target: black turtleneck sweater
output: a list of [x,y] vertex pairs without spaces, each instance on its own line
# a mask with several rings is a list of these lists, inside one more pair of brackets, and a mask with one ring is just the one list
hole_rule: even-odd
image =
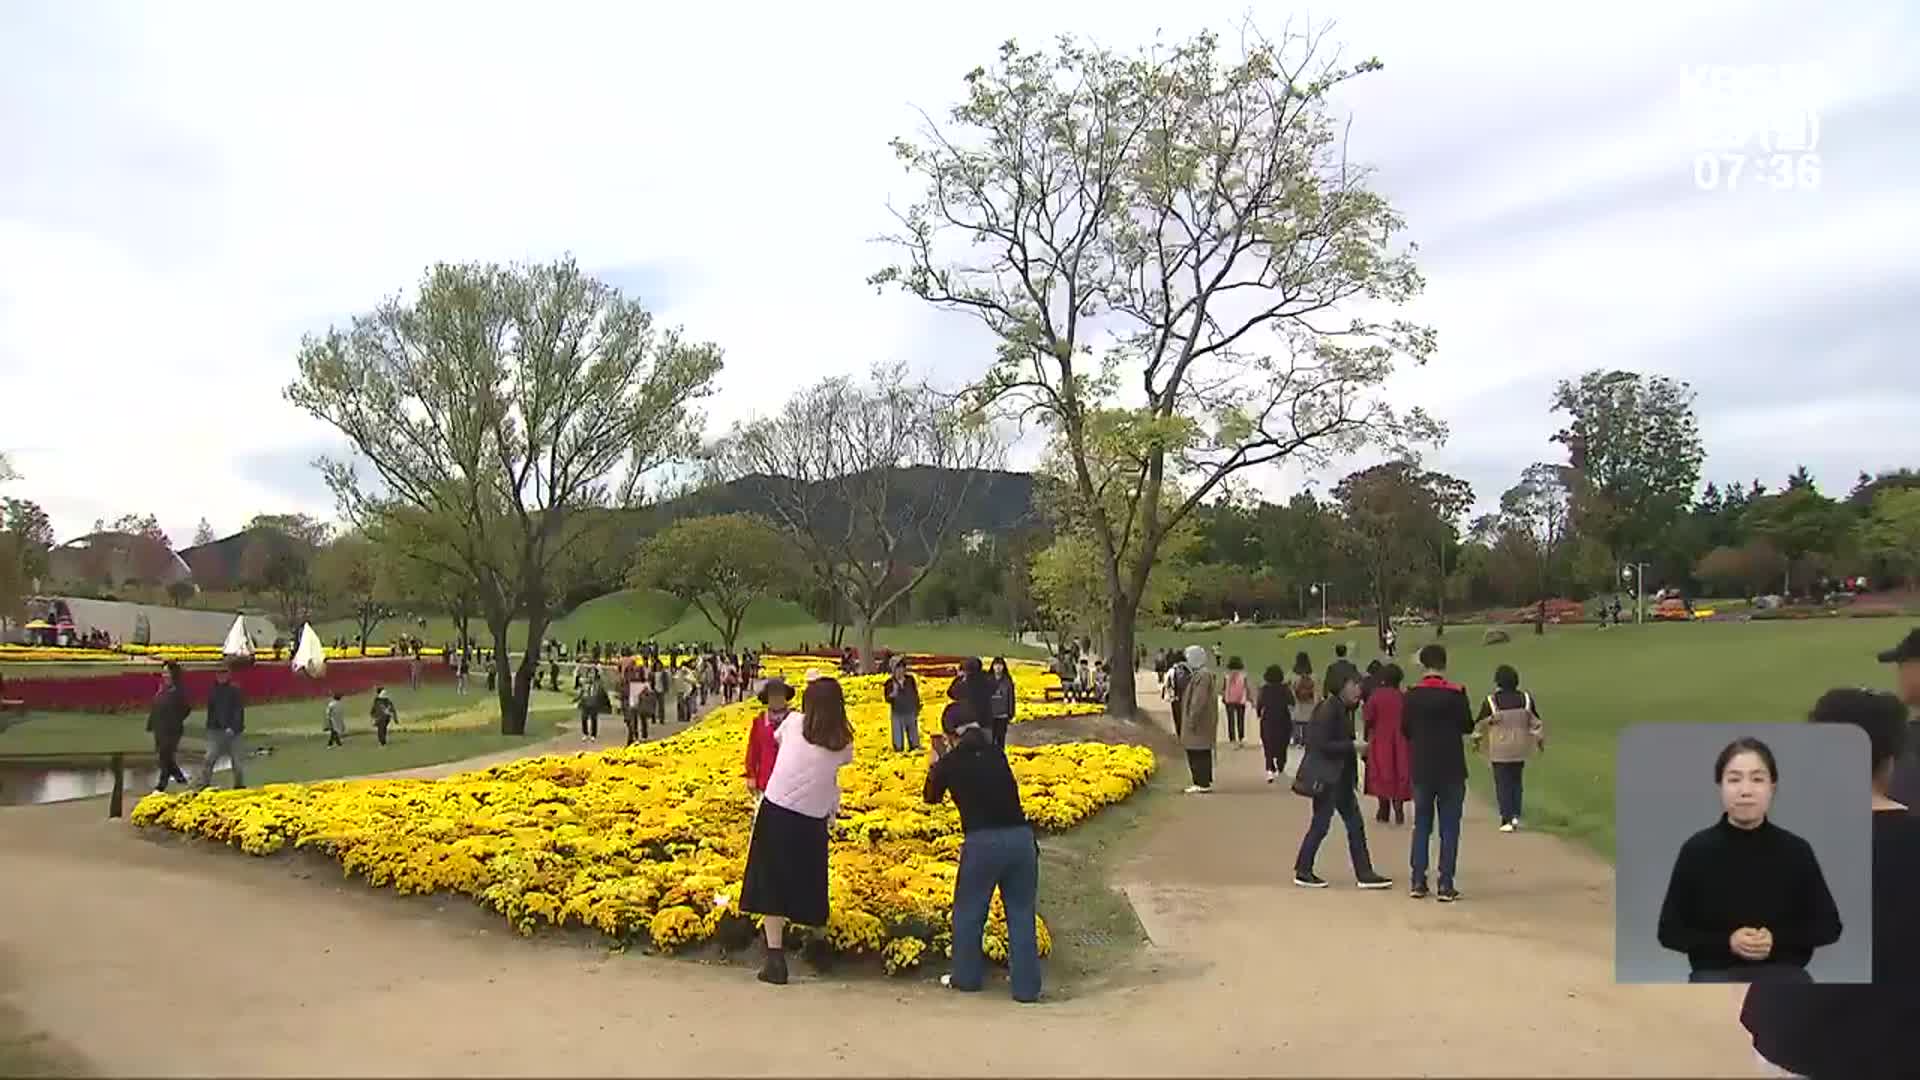
[[1758,966],[1733,954],[1729,938],[1740,927],[1765,928],[1773,934],[1773,948],[1764,963],[1805,968],[1815,949],[1835,943],[1843,930],[1838,911],[1812,848],[1803,838],[1768,821],[1753,830],[1736,827],[1723,816],[1720,822],[1693,835],[1680,847],[1658,922],[1658,939],[1664,947],[1687,954],[1693,971],[1738,971]]

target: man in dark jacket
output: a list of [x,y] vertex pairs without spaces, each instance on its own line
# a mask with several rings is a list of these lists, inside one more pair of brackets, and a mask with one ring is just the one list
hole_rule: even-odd
[[[1359,668],[1348,657],[1348,647],[1344,643],[1335,645],[1335,659],[1328,667],[1321,685],[1323,698],[1333,696],[1334,692],[1330,688],[1349,680],[1358,680],[1360,676]],[[1342,675],[1342,679],[1336,680],[1336,674]]]
[[229,666],[223,663],[215,671],[215,684],[210,692],[206,706],[208,746],[199,781],[201,787],[210,786],[214,769],[222,755],[230,758],[234,789],[244,787],[242,767],[244,752],[241,739],[244,729],[244,699],[238,688],[231,684]]
[[1909,729],[1904,751],[1897,761],[1889,794],[1891,798],[1910,807],[1920,807],[1920,628],[1910,632],[1900,643],[1878,655],[1879,662],[1896,664],[1898,693],[1909,711]]
[[1442,903],[1458,900],[1455,875],[1467,773],[1463,739],[1473,732],[1474,720],[1466,691],[1446,678],[1447,653],[1443,646],[1431,643],[1420,650],[1418,658],[1424,670],[1422,679],[1404,693],[1403,726],[1409,748],[1414,800],[1410,896],[1425,899],[1430,839],[1437,820],[1440,837],[1436,896]]

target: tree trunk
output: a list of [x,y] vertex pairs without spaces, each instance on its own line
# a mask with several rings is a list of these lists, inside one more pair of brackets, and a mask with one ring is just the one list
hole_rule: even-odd
[[[525,735],[527,726],[531,690],[538,676],[540,661],[539,642],[549,627],[543,610],[530,610],[526,648],[516,674],[511,696],[503,702],[502,723],[503,734]],[[506,633],[503,627],[499,636],[503,641]]]
[[872,673],[875,669],[875,645],[876,627],[875,620],[864,611],[856,608],[854,615],[854,632],[859,643],[860,655],[860,670],[864,673]]
[[1138,705],[1134,662],[1136,605],[1133,609],[1123,609],[1124,605],[1114,604],[1106,634],[1108,649],[1107,653],[1110,676],[1108,710],[1109,715],[1135,720],[1141,715]]
[[[509,677],[509,663],[508,620],[489,617],[487,621],[492,638],[500,675],[496,682],[496,690],[501,719],[501,732],[508,735],[521,734],[524,729],[524,711],[521,715],[521,726],[516,729],[511,723],[515,693],[513,684],[519,676]],[[537,666],[538,654],[535,649],[523,657],[522,668],[530,661]]]
[[1446,627],[1445,614],[1445,594],[1447,586],[1447,576],[1445,568],[1445,561],[1444,557],[1439,561],[1440,575],[1436,592],[1436,627],[1435,636],[1439,638],[1444,637]]
[[1537,601],[1536,616],[1534,623],[1534,631],[1537,636],[1543,636],[1546,613],[1544,596]]

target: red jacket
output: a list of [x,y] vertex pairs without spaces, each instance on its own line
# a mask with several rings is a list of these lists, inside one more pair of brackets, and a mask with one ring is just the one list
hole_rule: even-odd
[[744,774],[756,791],[764,791],[771,777],[777,756],[779,745],[775,737],[775,727],[764,710],[752,723],[748,742]]

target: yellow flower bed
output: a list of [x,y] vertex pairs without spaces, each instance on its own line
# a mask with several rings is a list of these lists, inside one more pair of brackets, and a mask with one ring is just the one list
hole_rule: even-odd
[[1336,628],[1330,627],[1307,627],[1290,631],[1285,634],[1285,639],[1299,639],[1329,635],[1337,632]]
[[[501,913],[525,934],[544,924],[585,926],[669,951],[751,926],[736,910],[753,813],[742,775],[745,743],[757,703],[722,706],[692,729],[658,742],[605,752],[537,757],[441,780],[373,780],[274,785],[257,789],[149,795],[133,811],[136,825],[163,827],[267,856],[288,846],[326,852],[348,873],[403,893],[462,892]],[[915,967],[931,950],[950,951],[950,911],[961,833],[952,802],[928,807],[921,798],[926,755],[892,753],[881,675],[845,678],[856,734],[855,761],[842,771],[843,803],[832,830],[830,866],[831,919],[820,931],[837,952],[877,954],[892,973]],[[1067,744],[1008,750],[1027,813],[1041,830],[1065,830],[1126,797],[1150,779],[1156,760],[1146,747]],[[1021,700],[1017,718],[1098,713],[1098,705]],[[1005,917],[996,902],[988,933],[988,955],[1005,958]],[[946,694],[923,690],[923,718],[935,724]],[[1025,671],[1017,682],[1023,700],[1045,692],[1042,680]],[[1051,946],[1042,923],[1042,951]]]

